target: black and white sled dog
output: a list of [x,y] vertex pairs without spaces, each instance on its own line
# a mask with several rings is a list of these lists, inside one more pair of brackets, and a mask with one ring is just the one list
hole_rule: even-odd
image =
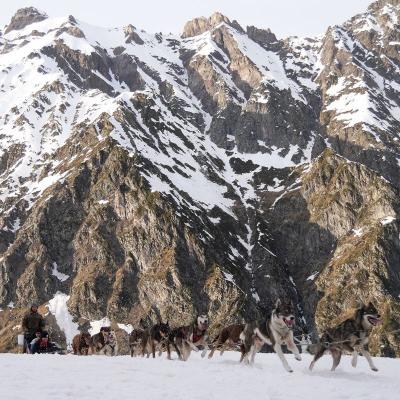
[[118,346],[116,336],[114,331],[110,331],[105,341],[104,347],[101,349],[100,354],[102,354],[108,356],[117,356],[118,354]]
[[174,329],[170,332],[167,345],[168,359],[171,359],[171,347],[172,345],[178,355],[179,359],[186,361],[189,357],[192,350],[198,352],[201,348],[202,350],[201,356],[204,357],[209,349],[208,342],[208,336],[207,332],[208,326],[208,316],[203,314],[198,316],[192,325],[184,326]]
[[163,344],[167,344],[168,340],[171,330],[169,324],[169,322],[163,323],[161,321],[155,325],[151,328],[147,337],[147,343],[143,343],[144,353],[148,347],[150,347],[153,359],[155,358],[155,354],[158,349],[158,355],[161,356],[162,352]]
[[270,317],[261,323],[255,322],[247,323],[242,333],[240,334],[242,355],[241,360],[248,364],[253,364],[256,353],[260,351],[265,343],[272,346],[279,357],[285,369],[289,372],[293,372],[286,359],[282,350],[282,345],[286,345],[289,350],[295,355],[296,360],[301,360],[300,352],[294,342],[293,334],[293,330],[295,323],[294,308],[292,302],[286,301],[282,302],[278,299]]
[[315,356],[309,367],[312,370],[317,360],[323,356],[326,352],[330,352],[333,359],[332,370],[333,372],[340,363],[342,352],[348,352],[352,353],[352,366],[356,368],[358,355],[359,351],[368,361],[370,368],[374,371],[378,371],[366,347],[368,343],[370,333],[373,327],[380,323],[380,317],[379,313],[373,304],[370,301],[368,305],[360,304],[353,318],[347,319],[335,327],[326,330],[322,335],[319,343],[309,346],[308,351]]

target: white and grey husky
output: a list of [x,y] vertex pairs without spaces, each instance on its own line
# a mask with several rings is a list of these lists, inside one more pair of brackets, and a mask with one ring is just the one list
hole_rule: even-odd
[[282,345],[286,345],[289,350],[295,355],[296,360],[301,360],[300,352],[294,342],[293,334],[293,330],[295,323],[294,309],[293,304],[289,301],[282,302],[278,299],[270,317],[265,320],[261,323],[257,322],[247,323],[242,333],[240,334],[242,354],[241,361],[244,360],[244,363],[253,364],[256,353],[260,351],[264,344],[272,346],[282,362],[285,369],[289,372],[293,372],[286,359],[282,350]]

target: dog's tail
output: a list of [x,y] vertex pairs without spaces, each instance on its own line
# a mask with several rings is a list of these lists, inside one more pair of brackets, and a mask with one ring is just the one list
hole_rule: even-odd
[[308,345],[306,351],[311,354],[314,355],[318,353],[324,349],[326,350],[329,348],[329,344],[328,344],[331,340],[330,336],[326,333],[324,333],[319,340],[319,342]]
[[316,344],[311,344],[307,346],[306,351],[312,355],[314,355],[318,353],[321,348],[321,343],[314,343]]

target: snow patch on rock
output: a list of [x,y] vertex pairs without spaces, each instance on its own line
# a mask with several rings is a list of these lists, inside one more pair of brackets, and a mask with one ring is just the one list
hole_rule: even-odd
[[67,280],[69,277],[69,275],[67,275],[59,271],[58,270],[58,266],[56,262],[53,262],[52,275],[56,277],[59,281],[63,282]]
[[396,218],[392,216],[388,216],[386,217],[380,221],[382,225],[386,225],[391,223],[396,220]]
[[132,325],[131,324],[127,324],[117,323],[118,327],[123,330],[128,334],[130,334],[133,330],[134,329]]
[[59,327],[64,333],[66,338],[67,348],[69,349],[71,348],[72,340],[75,335],[79,333],[78,327],[77,323],[73,322],[73,318],[68,309],[67,303],[70,297],[70,296],[60,292],[57,292],[53,298],[49,301],[48,308],[50,313],[54,316]]
[[109,327],[111,326],[111,322],[109,318],[107,317],[105,317],[99,320],[93,321],[90,322],[91,329],[90,327],[89,332],[92,335],[99,333],[101,328],[104,327]]

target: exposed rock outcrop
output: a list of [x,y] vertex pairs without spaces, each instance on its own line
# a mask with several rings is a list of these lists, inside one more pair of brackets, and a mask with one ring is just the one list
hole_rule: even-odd
[[25,8],[19,9],[16,13],[12,18],[9,24],[5,30],[5,33],[8,33],[14,30],[20,30],[31,24],[45,20],[48,16],[46,14],[42,13],[33,7],[29,7]]
[[[54,336],[65,345],[73,330],[88,330],[90,323],[109,317],[122,344],[127,335],[117,324],[136,326],[143,317],[149,324],[161,318],[174,325],[191,322],[198,312],[209,313],[212,334],[222,325],[266,316],[278,296],[290,298],[295,305],[299,332],[308,329],[315,339],[322,329],[342,319],[357,302],[373,300],[384,318],[384,325],[374,330],[371,348],[375,355],[400,355],[399,336],[392,332],[398,327],[400,282],[399,260],[400,120],[400,58],[398,53],[400,6],[397,1],[378,1],[340,26],[330,27],[323,37],[278,39],[271,31],[249,26],[246,31],[220,13],[188,22],[182,36],[146,33],[133,27],[95,30],[71,17],[43,21],[47,17],[33,9],[19,10],[8,27],[0,31],[1,97],[0,132],[0,327],[3,333],[0,349],[13,350],[20,315],[32,301],[40,303],[44,312],[59,298],[71,329],[50,312],[46,318]],[[36,22],[31,32],[22,28]]]

